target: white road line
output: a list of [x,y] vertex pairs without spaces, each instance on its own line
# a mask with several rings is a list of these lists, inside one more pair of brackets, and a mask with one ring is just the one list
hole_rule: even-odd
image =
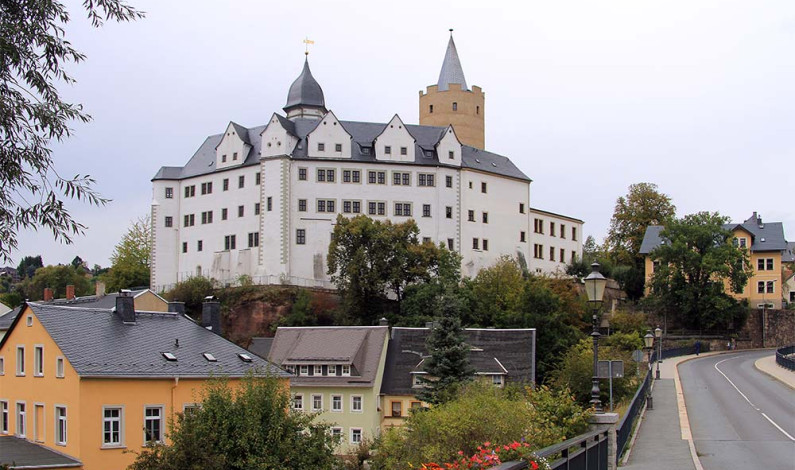
[[714,367],[750,405],[755,410],[759,412],[766,419],[776,428],[792,441],[795,441],[795,437],[792,436],[783,429],[763,412],[753,403],[750,400],[734,383],[725,373],[718,368],[718,365],[731,359],[734,359],[742,356],[735,356],[720,361],[714,364]]

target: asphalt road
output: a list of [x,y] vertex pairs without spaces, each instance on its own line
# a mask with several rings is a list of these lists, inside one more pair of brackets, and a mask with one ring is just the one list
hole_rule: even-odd
[[742,469],[795,470],[795,391],[754,368],[754,362],[762,356],[769,355],[770,351],[748,351],[706,357],[680,364],[679,373],[696,451],[705,470]]

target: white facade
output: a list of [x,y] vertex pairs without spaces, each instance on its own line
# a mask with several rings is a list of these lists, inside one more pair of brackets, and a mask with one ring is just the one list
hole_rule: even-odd
[[[534,257],[534,243],[561,250],[567,263],[574,252],[580,257],[582,221],[530,209],[530,179],[507,158],[461,144],[452,125],[445,127],[406,125],[397,114],[384,124],[343,121],[325,108],[322,92],[304,63],[304,71],[290,89],[286,117],[274,113],[264,126],[246,128],[230,122],[223,134],[209,136],[184,167],[163,167],[153,179],[152,230],[153,235],[151,287],[159,292],[193,276],[205,276],[224,284],[237,282],[243,274],[259,284],[282,283],[306,286],[330,287],[326,256],[337,214],[351,217],[362,214],[378,219],[403,222],[413,218],[419,227],[421,240],[444,245],[462,255],[462,275],[472,277],[504,255],[524,258],[532,272],[555,273],[565,265],[560,257],[550,260],[548,250],[540,257]],[[564,228],[568,237],[547,241],[532,232],[536,216]]]
[[528,234],[531,242],[529,264],[533,273],[564,273],[567,264],[571,263],[573,256],[580,260],[582,255],[583,221],[573,218],[534,208],[529,208],[530,230]]

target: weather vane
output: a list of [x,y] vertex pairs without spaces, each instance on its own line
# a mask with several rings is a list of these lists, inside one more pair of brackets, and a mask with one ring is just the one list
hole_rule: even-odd
[[313,45],[314,43],[314,41],[309,39],[307,36],[303,41],[303,43],[306,45],[305,54],[307,57],[309,53],[309,49],[308,48],[310,44]]

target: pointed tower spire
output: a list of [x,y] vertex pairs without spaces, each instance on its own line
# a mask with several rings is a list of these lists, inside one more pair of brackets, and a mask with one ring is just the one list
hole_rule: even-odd
[[298,78],[294,81],[289,90],[288,94],[287,103],[283,109],[287,114],[288,119],[295,117],[307,117],[319,119],[326,111],[323,92],[321,87],[312,75],[308,63],[308,57],[306,57],[302,71]]
[[461,64],[454,41],[452,33],[454,29],[450,29],[450,37],[442,66],[437,84],[439,91],[445,91],[449,90],[449,85],[452,83],[460,84],[462,90],[468,90],[463,70]]

